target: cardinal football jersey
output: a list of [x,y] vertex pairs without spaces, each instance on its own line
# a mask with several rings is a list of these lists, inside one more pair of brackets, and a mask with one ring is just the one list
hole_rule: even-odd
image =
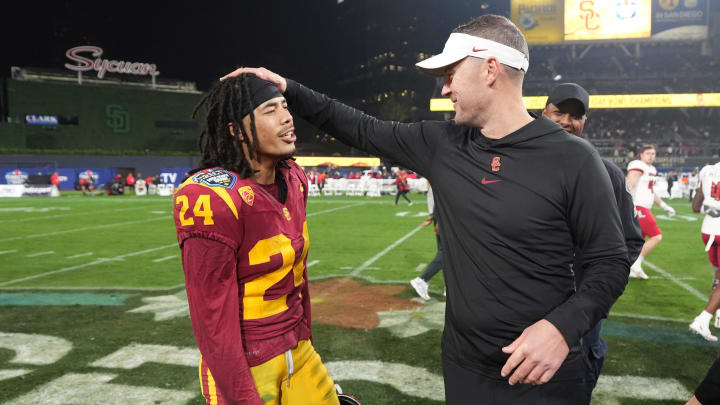
[[646,164],[640,160],[634,160],[628,164],[628,173],[632,171],[638,171],[642,173],[632,192],[634,205],[650,209],[652,207],[654,199],[654,185],[657,173],[657,172],[654,166]]
[[[300,340],[310,338],[310,320],[306,265],[309,242],[306,219],[307,181],[305,174],[298,165],[290,161],[290,169],[280,169],[288,190],[284,205],[264,187],[249,179],[241,179],[237,173],[220,168],[205,169],[195,173],[180,186],[174,196],[174,215],[180,247],[190,238],[202,238],[225,243],[235,255],[226,259],[236,263],[236,269],[240,309],[242,336],[249,365],[255,366],[294,346]],[[183,254],[183,267],[202,266],[203,257],[187,257]]]

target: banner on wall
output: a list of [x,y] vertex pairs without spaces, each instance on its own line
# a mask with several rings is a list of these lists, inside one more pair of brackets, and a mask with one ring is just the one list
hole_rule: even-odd
[[708,36],[708,25],[709,21],[708,12],[708,0],[653,0],[652,25],[652,39],[665,40],[681,40],[686,39],[697,40],[706,39]]
[[160,178],[160,184],[171,184],[175,187],[179,186],[185,179],[187,174],[192,168],[165,168],[161,169]]
[[[681,108],[704,107],[720,107],[720,93],[678,93],[676,94],[637,94],[615,95],[590,95],[590,109],[598,109],[639,108]],[[449,112],[454,111],[452,101],[448,98],[434,98],[430,100],[430,111],[440,111]],[[522,97],[527,110],[540,110],[544,108],[546,104],[547,96],[528,96],[530,97]]]

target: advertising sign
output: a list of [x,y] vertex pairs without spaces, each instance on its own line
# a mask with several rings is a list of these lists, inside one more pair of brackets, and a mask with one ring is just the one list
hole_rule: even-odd
[[24,185],[24,191],[23,196],[51,196],[53,192],[53,185]]
[[25,184],[28,178],[28,173],[17,169],[9,172],[5,173],[6,184],[16,185],[20,185]]
[[140,62],[120,61],[112,59],[106,59],[102,58],[103,52],[102,48],[95,46],[77,46],[66,51],[66,57],[75,63],[65,63],[65,68],[78,72],[93,71],[97,72],[98,79],[103,79],[107,73],[115,73],[154,77],[160,74],[155,64]]
[[160,184],[170,184],[177,188],[187,177],[187,173],[192,169],[190,168],[162,168],[160,175]]
[[695,40],[708,38],[708,0],[653,0],[652,23],[652,38],[662,40],[691,39]]
[[331,164],[341,167],[349,167],[354,166],[358,167],[362,166],[367,167],[374,167],[380,165],[380,158],[348,157],[315,156],[301,156],[296,158],[296,163],[303,167],[324,166]]
[[545,43],[558,43],[563,41],[563,0],[512,0],[511,5],[511,19],[520,29],[523,33],[528,44]]
[[59,124],[59,120],[57,116],[47,115],[33,115],[29,114],[25,116],[25,120],[28,125],[37,125],[56,126]]
[[564,36],[565,40],[586,40],[648,38],[651,34],[651,0],[565,0]]
[[4,185],[0,184],[0,197],[10,197],[17,198],[22,197],[25,189],[25,185]]
[[[675,94],[636,94],[614,95],[590,95],[590,109],[639,108],[678,108],[701,107],[720,107],[720,93],[677,93]],[[439,112],[449,112],[454,111],[452,101],[448,98],[432,98],[430,101],[430,111]],[[540,110],[544,108],[546,104],[547,96],[527,96],[523,98],[526,109],[531,110]]]

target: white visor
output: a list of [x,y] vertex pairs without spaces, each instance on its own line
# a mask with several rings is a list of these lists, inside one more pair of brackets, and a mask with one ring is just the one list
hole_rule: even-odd
[[451,33],[449,38],[446,43],[442,53],[429,58],[415,64],[425,73],[436,76],[443,76],[446,68],[468,56],[486,59],[490,57],[494,57],[501,63],[510,67],[527,72],[529,65],[529,61],[522,52],[494,41],[461,33]]

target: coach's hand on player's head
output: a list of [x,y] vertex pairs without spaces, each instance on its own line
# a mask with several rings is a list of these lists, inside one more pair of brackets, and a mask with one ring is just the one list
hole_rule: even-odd
[[528,383],[536,385],[547,383],[563,363],[569,352],[569,348],[563,336],[555,326],[544,318],[524,330],[522,334],[509,345],[502,348],[503,353],[511,354],[501,370],[501,376],[506,377],[510,374],[509,384],[514,385],[518,383]]
[[248,73],[255,74],[259,78],[270,82],[276,85],[280,90],[283,94],[287,88],[287,82],[285,78],[263,67],[257,68],[245,67],[241,67],[219,79],[222,81],[229,78],[236,77],[244,73]]

